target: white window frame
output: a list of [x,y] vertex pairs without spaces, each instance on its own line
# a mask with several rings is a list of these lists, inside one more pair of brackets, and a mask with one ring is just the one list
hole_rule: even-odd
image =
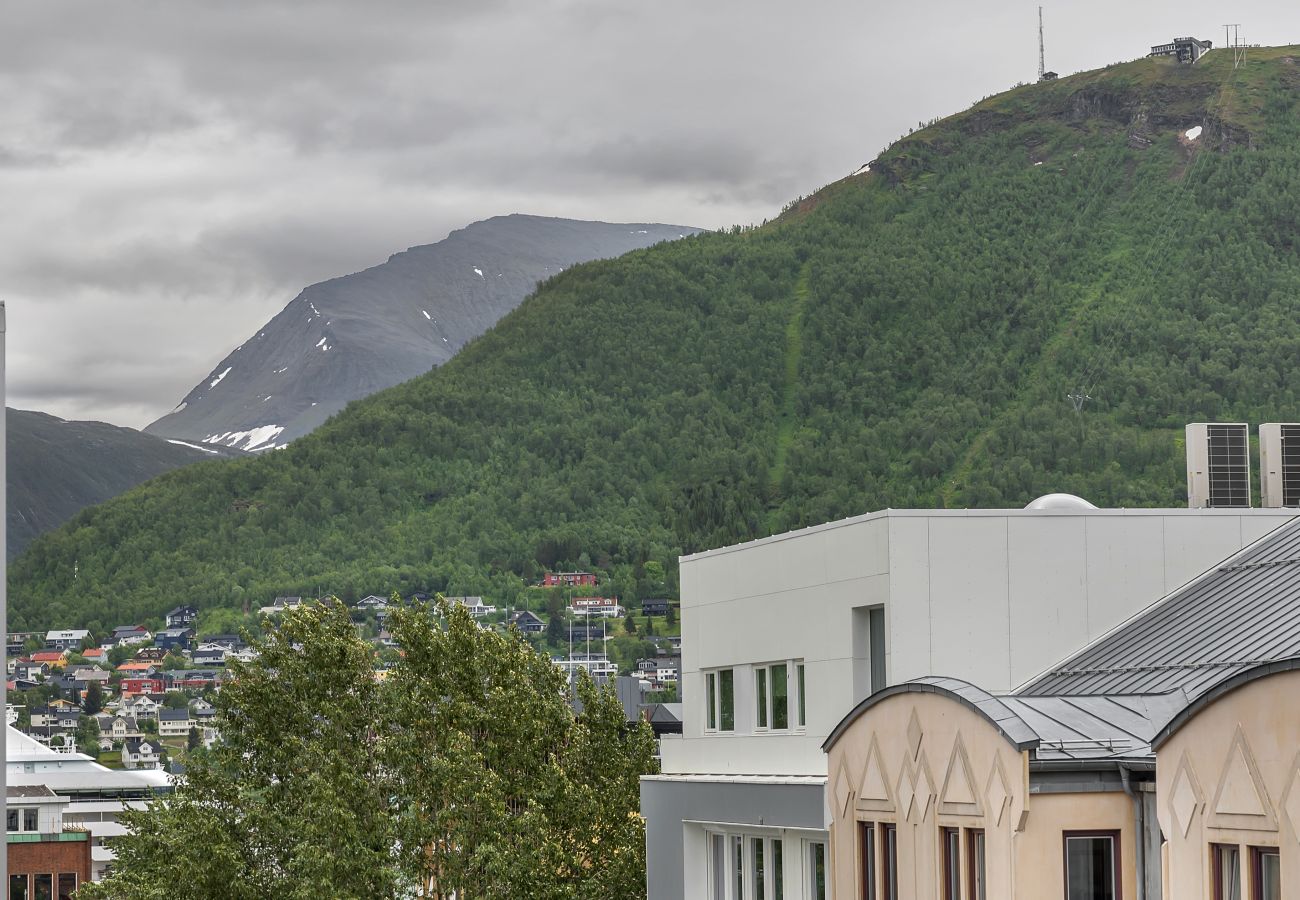
[[[733,830],[707,829],[705,833],[706,858],[706,897],[710,900],[784,900],[784,880],[787,864],[784,836],[779,832],[767,830]],[[762,841],[764,862],[763,896],[756,896],[757,878],[756,857],[754,851],[754,841]],[[715,841],[721,838],[724,858],[721,862],[723,869],[721,882],[724,887],[724,897],[715,897],[714,887],[719,883],[717,868],[719,862],[714,851]],[[776,871],[774,845],[780,845],[781,871]],[[737,880],[738,862],[741,875],[739,897],[737,893]]]
[[[710,734],[730,734],[736,732],[737,707],[736,702],[737,693],[736,676],[737,669],[731,667],[704,671],[705,689],[704,693],[705,707],[704,732]],[[723,697],[722,686],[722,673],[731,673],[731,728],[722,728]]]
[[[803,659],[787,659],[758,664],[751,666],[754,702],[754,732],[759,733],[787,734],[806,730],[806,716],[801,718],[801,713],[807,712],[801,690],[799,672],[804,672],[804,682],[807,676]],[[773,727],[774,711],[771,671],[775,667],[784,667],[786,671],[786,725],[782,728]]]
[[[829,852],[829,839],[821,840],[804,840],[803,845],[804,867],[804,896],[810,900],[828,900],[832,896],[830,859]],[[816,868],[814,852],[819,845],[822,849],[823,871],[825,880],[823,897],[818,899],[815,889]]]

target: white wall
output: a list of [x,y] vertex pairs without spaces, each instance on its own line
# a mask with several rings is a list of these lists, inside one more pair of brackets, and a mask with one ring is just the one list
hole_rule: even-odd
[[[1058,510],[886,511],[682,558],[682,677],[685,723],[682,738],[662,742],[664,773],[825,775],[821,741],[862,696],[854,689],[853,608],[883,604],[887,631],[887,681],[893,683],[936,673],[964,678],[992,691],[1011,690],[1292,517],[1282,510]],[[752,735],[752,681],[747,668],[736,671],[736,734],[704,735],[703,669],[785,660],[804,659],[808,686],[807,727],[803,734]]]

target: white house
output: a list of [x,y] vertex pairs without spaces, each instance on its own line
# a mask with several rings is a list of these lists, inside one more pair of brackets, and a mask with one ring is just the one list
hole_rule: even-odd
[[600,617],[615,618],[622,617],[625,613],[624,607],[619,604],[617,598],[589,597],[573,598],[572,604],[567,609],[570,615],[578,617]]
[[187,736],[193,724],[188,708],[183,709],[161,709],[158,714],[158,733],[160,737],[173,736]]
[[83,641],[90,636],[89,630],[79,629],[72,630],[52,630],[47,632],[45,640],[47,649],[58,650],[79,650]]
[[885,686],[933,674],[967,679],[995,692],[1011,690],[1292,517],[1294,511],[1234,509],[1096,509],[1074,498],[1018,510],[888,510],[681,558],[683,734],[663,737],[661,773],[642,780],[642,812],[647,820],[648,898],[652,900],[748,900],[761,880],[764,900],[823,900],[828,852],[825,739],[856,703]]
[[121,754],[124,768],[129,769],[154,769],[159,768],[159,753],[161,745],[149,739],[130,738],[123,743]]
[[445,598],[448,602],[465,607],[472,617],[478,618],[497,613],[497,608],[492,605],[486,604],[481,596],[463,596],[461,597],[449,597]]

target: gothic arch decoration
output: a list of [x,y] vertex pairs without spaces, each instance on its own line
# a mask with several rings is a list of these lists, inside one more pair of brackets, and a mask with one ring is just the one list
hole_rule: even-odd
[[983,816],[983,806],[962,733],[958,730],[939,795],[938,811],[942,814],[952,815]]
[[1210,805],[1209,825],[1214,828],[1266,831],[1277,831],[1277,822],[1275,812],[1243,728],[1238,725],[1220,776],[1214,799]]

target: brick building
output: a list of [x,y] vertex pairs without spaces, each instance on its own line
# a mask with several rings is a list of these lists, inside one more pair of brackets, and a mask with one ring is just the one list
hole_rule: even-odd
[[81,884],[91,879],[91,839],[88,830],[63,826],[63,812],[69,801],[57,795],[45,785],[11,786],[7,788],[7,847],[9,876],[8,897],[12,900],[33,900],[37,898],[70,899]]

